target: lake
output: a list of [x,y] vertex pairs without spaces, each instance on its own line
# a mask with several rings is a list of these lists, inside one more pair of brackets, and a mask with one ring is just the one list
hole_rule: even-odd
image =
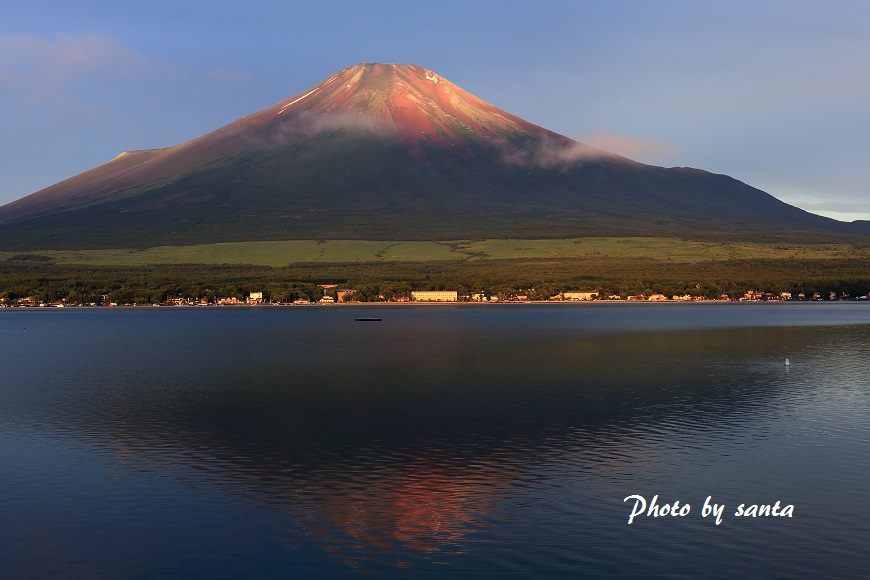
[[[870,303],[356,306],[231,308],[0,309],[0,577],[115,578],[176,577],[366,577],[488,578],[697,576],[720,577],[865,577],[870,563]],[[639,515],[629,524],[635,494],[649,503],[691,505],[683,517]],[[737,506],[772,505],[793,506],[791,516],[736,517]],[[703,508],[707,497],[722,509],[719,525]]]

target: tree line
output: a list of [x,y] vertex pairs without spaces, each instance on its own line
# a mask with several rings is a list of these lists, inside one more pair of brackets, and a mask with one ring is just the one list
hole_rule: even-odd
[[621,297],[656,294],[716,298],[724,294],[735,299],[752,290],[775,294],[783,293],[861,296],[870,293],[870,265],[859,259],[832,259],[734,260],[691,263],[635,258],[590,257],[566,259],[524,259],[433,262],[386,262],[331,264],[296,264],[279,268],[239,265],[169,265],[130,267],[82,266],[41,262],[0,261],[0,301],[8,305],[29,297],[38,302],[153,304],[176,298],[213,301],[220,298],[245,298],[252,292],[261,292],[271,302],[318,301],[327,291],[320,285],[333,285],[353,289],[356,301],[381,301],[407,296],[414,290],[456,290],[460,295],[476,293],[503,298],[523,292],[533,300],[544,300],[563,291],[592,291]]

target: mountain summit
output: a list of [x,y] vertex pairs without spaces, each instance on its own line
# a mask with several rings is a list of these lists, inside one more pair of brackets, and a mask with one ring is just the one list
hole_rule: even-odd
[[[430,70],[415,65],[375,64],[364,63],[343,70],[308,91],[295,96],[250,118],[255,123],[284,127],[292,137],[299,138],[341,129],[355,129],[366,130],[386,138],[393,138],[415,158],[426,159],[426,149],[434,147],[467,159],[474,157],[472,146],[503,149],[507,154],[520,154],[520,149],[510,141],[524,137],[568,147],[573,144],[570,140],[511,115],[470,94]],[[605,154],[590,147],[588,153]]]
[[689,168],[667,169],[638,163],[575,141],[518,118],[470,94],[433,71],[414,65],[363,63],[339,71],[316,86],[192,141],[167,148],[126,152],[104,164],[0,208],[0,230],[13,245],[81,247],[174,244],[280,239],[453,239],[491,237],[570,237],[584,235],[664,234],[745,237],[773,230],[824,230],[843,233],[857,232],[860,226],[817,216],[793,207],[734,179]]

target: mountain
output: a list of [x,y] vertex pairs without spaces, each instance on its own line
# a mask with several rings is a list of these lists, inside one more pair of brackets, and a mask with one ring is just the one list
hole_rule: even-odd
[[844,223],[805,212],[732,178],[695,169],[652,167],[578,142],[520,119],[470,94],[434,72],[415,65],[362,63],[342,70],[306,91],[191,141],[167,148],[126,152],[104,164],[0,208],[0,230],[7,246],[48,247],[118,247],[282,239],[376,239],[380,240],[559,237],[642,234],[751,238],[784,231],[796,235],[870,233],[870,224]]

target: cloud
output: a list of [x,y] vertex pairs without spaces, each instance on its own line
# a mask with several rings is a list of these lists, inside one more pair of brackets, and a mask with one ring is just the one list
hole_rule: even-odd
[[544,168],[567,168],[591,160],[601,159],[612,156],[607,152],[579,142],[560,142],[549,140],[543,140],[533,154],[533,162],[538,166]]
[[868,205],[867,197],[860,183],[825,183],[822,179],[814,183],[804,183],[799,186],[787,184],[780,182],[765,182],[760,179],[756,185],[773,196],[789,204],[810,212],[845,221],[860,220],[870,220],[870,205]]
[[278,113],[278,123],[269,126],[269,130],[261,133],[251,133],[242,126],[235,127],[231,129],[235,134],[243,138],[248,145],[258,147],[264,145],[276,147],[298,142],[328,134],[337,131],[359,131],[383,135],[388,134],[386,127],[382,120],[364,114],[336,111],[320,113],[309,111],[292,112],[288,110],[286,114]]
[[146,58],[114,38],[100,35],[74,36],[60,33],[54,40],[26,34],[0,35],[0,96],[26,104],[61,104],[72,98],[70,92],[84,84],[109,80],[114,81],[128,81],[151,75],[156,72],[163,74],[178,74],[178,70],[163,62]]
[[851,201],[843,199],[821,199],[804,196],[800,197],[793,197],[786,195],[776,197],[785,202],[810,212],[840,220],[846,221],[861,220],[870,220],[870,214],[866,201],[860,200]]
[[672,145],[658,141],[641,139],[615,133],[599,133],[581,138],[580,140],[596,148],[636,160],[651,161],[663,159],[676,153],[680,150]]
[[286,130],[294,136],[303,137],[313,137],[341,130],[376,132],[384,132],[385,128],[384,123],[373,117],[364,114],[345,112],[333,112],[322,114],[304,111],[294,117],[291,123],[281,125],[282,130]]
[[535,166],[540,168],[566,170],[589,161],[623,157],[648,163],[676,153],[678,148],[661,142],[639,139],[613,133],[600,133],[576,141],[565,138],[561,139],[544,138],[531,149],[520,149],[502,144],[506,151],[502,156],[506,162],[523,166]]
[[798,203],[802,207],[811,211],[827,211],[841,213],[861,213],[867,215],[867,203],[863,201],[843,201],[835,200],[813,201],[796,200],[795,203]]
[[566,170],[592,160],[597,160],[616,157],[613,153],[596,148],[586,144],[565,138],[559,139],[544,138],[536,142],[533,147],[520,149],[506,142],[501,144],[503,152],[502,157],[505,162],[524,167],[536,167],[546,169],[555,169]]
[[62,33],[51,39],[29,34],[0,35],[0,100],[12,101],[15,105],[36,106],[61,106],[84,105],[85,100],[77,95],[99,86],[111,93],[145,84],[200,83],[225,86],[249,83],[252,79],[248,72],[228,69],[215,69],[202,73],[191,72],[164,59],[143,55],[132,47],[111,36],[96,34],[72,35]]

